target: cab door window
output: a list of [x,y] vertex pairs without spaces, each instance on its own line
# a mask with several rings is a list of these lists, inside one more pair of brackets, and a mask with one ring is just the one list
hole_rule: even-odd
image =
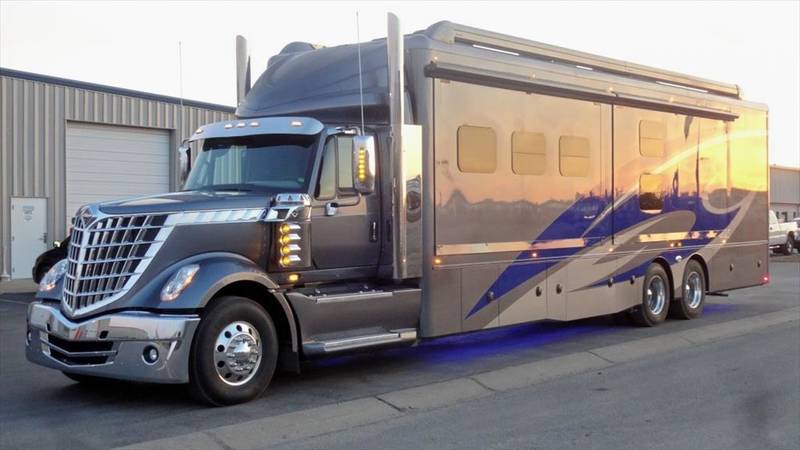
[[344,135],[330,137],[324,147],[319,178],[315,193],[315,197],[320,200],[329,200],[338,197],[342,197],[355,194],[353,183],[352,161],[353,137]]

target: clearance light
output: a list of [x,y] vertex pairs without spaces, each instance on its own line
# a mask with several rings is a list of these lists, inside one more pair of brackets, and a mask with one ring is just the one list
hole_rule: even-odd
[[359,181],[362,182],[366,181],[366,169],[367,165],[366,161],[367,155],[366,149],[360,146],[358,153],[358,162],[357,166],[358,176]]
[[303,261],[299,254],[301,250],[300,244],[301,238],[299,233],[301,229],[300,225],[293,223],[284,222],[279,225],[277,230],[279,235],[278,239],[279,247],[278,249],[279,257],[278,261],[281,266],[288,267]]
[[534,251],[535,252],[531,252],[531,257],[535,258],[538,257],[538,253]]
[[765,283],[763,284],[769,283],[769,274],[765,274],[762,278],[762,283]]
[[433,262],[434,262],[435,265],[439,265],[442,264],[442,259],[438,257],[436,257]]

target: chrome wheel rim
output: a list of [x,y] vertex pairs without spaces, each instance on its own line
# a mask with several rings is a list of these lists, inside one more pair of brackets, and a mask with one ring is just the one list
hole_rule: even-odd
[[663,280],[658,276],[651,278],[646,289],[646,304],[651,313],[658,316],[663,311],[666,301],[666,286]]
[[688,301],[688,306],[693,309],[698,308],[702,300],[703,291],[702,281],[700,275],[696,272],[691,272],[687,278],[684,288],[684,293],[685,297]]
[[244,321],[237,321],[227,325],[219,334],[213,350],[215,368],[218,375],[223,382],[232,386],[239,386],[245,384],[253,378],[260,365],[262,357],[262,345],[259,333],[253,325]]

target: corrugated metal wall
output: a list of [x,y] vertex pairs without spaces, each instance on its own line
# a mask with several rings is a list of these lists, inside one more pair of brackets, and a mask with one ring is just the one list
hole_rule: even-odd
[[800,168],[796,168],[776,166],[770,166],[770,205],[771,209],[775,210],[779,217],[789,219],[800,217]]
[[[181,140],[188,137],[199,125],[233,118],[232,113],[129,96],[6,76],[0,79],[0,213],[0,243],[2,250],[0,261],[0,277],[8,274],[10,265],[10,197],[46,197],[48,201],[48,235],[50,240],[62,238],[66,229],[65,166],[66,121],[75,121],[138,127],[166,129],[171,131],[172,148],[176,148]],[[177,158],[173,157],[171,165],[171,185],[175,187],[178,177]]]

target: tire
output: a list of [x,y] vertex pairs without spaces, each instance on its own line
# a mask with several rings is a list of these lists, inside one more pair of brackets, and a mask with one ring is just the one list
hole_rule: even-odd
[[786,241],[781,248],[781,253],[785,255],[791,255],[792,252],[795,246],[795,242],[793,237],[792,235],[788,235]]
[[639,326],[648,327],[653,327],[665,321],[668,314],[671,296],[671,292],[668,275],[660,264],[654,263],[649,266],[644,279],[641,304],[631,309],[630,314],[631,319]]
[[[190,392],[200,401],[217,406],[241,403],[255,399],[266,390],[275,372],[279,348],[277,334],[274,324],[268,313],[256,302],[248,298],[232,296],[219,297],[205,310],[193,342],[189,364]],[[240,352],[234,356],[234,351]]]
[[670,316],[674,318],[686,320],[699,317],[703,311],[707,289],[704,270],[700,264],[695,260],[690,260],[687,264],[685,268],[681,284],[682,294],[680,299],[675,299],[670,306]]

